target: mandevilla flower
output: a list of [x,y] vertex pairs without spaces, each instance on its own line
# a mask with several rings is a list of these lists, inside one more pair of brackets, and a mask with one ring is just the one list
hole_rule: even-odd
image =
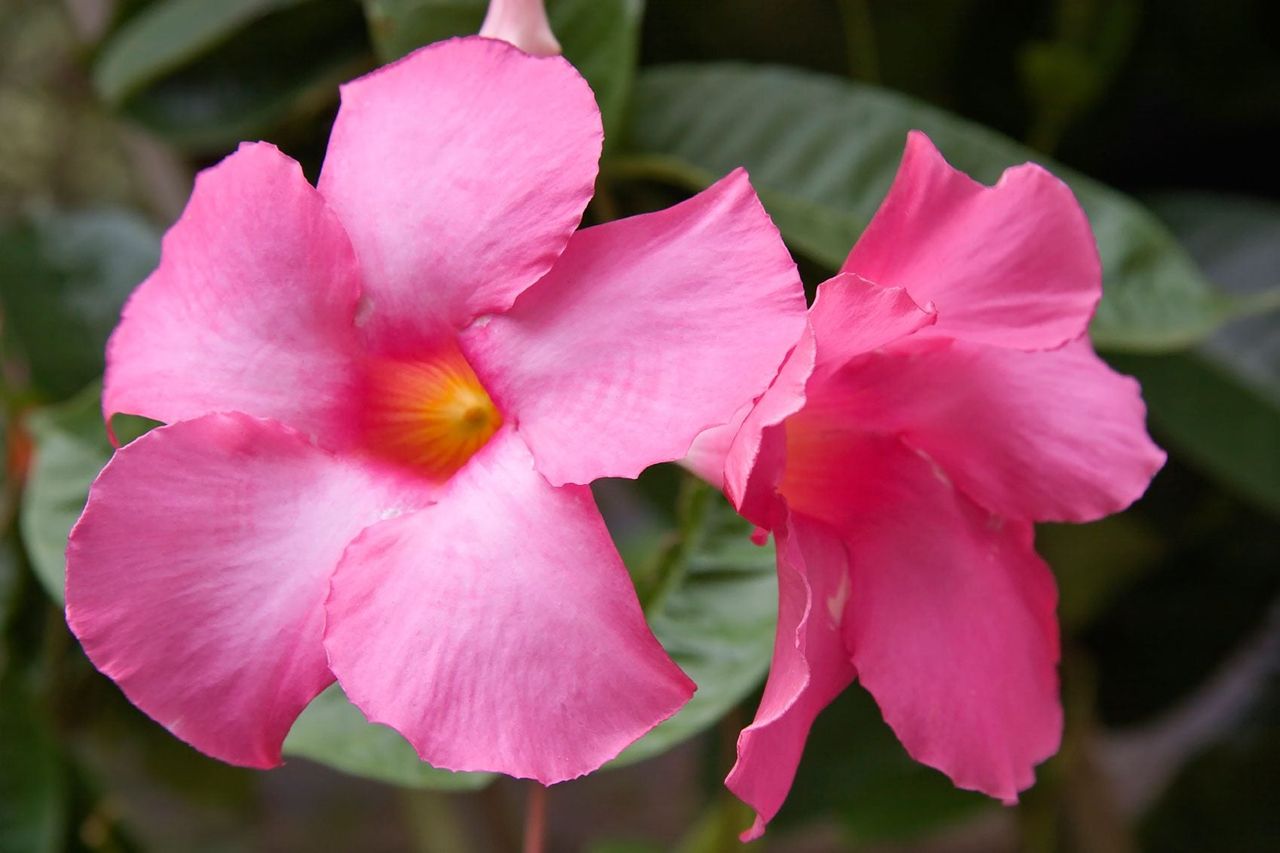
[[1093,352],[1085,330],[1101,294],[1100,265],[1087,220],[1066,185],[1033,164],[1008,170],[994,188],[983,187],[950,167],[923,134],[914,133],[890,193],[836,277],[821,286],[804,335],[773,385],[737,431],[726,427],[701,438],[689,462],[706,477],[719,480],[744,516],[776,536],[780,595],[779,622],[771,670],[757,718],[739,737],[738,760],[726,782],[759,816],[743,838],[757,837],[784,802],[815,715],[856,678],[868,689],[911,756],[946,773],[958,785],[1011,802],[1033,782],[1033,766],[1057,751],[1063,726],[1056,667],[1059,655],[1055,581],[1033,546],[1034,520],[1085,522],[1121,510],[1141,495],[1165,458],[1144,432],[1145,411],[1136,381],[1113,373]]
[[741,170],[669,210],[575,231],[592,192],[602,140],[600,115],[585,81],[561,58],[534,58],[502,42],[475,37],[435,44],[346,86],[317,188],[274,146],[251,143],[199,176],[190,203],[165,238],[160,266],[135,292],[109,345],[103,411],[147,416],[167,423],[118,451],[95,483],[68,550],[67,616],[90,658],[141,708],[192,746],[228,762],[261,767],[278,764],[283,739],[302,708],[335,678],[369,719],[395,727],[432,764],[450,769],[499,771],[550,783],[590,772],[688,701],[694,687],[656,643],[586,484],[600,477],[631,477],[650,464],[682,457],[697,434],[724,421],[765,390],[804,326],[804,300],[793,263]]

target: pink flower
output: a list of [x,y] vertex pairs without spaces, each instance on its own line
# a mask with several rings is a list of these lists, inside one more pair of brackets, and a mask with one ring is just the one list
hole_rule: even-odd
[[90,657],[141,708],[192,746],[228,762],[260,767],[279,764],[281,743],[298,713],[335,678],[370,719],[396,728],[432,765],[459,770],[492,770],[552,783],[592,771],[686,702],[694,688],[648,631],[630,581],[586,486],[598,477],[631,477],[650,464],[683,456],[695,436],[763,392],[804,325],[804,303],[794,265],[741,170],[669,210],[576,231],[593,188],[602,139],[599,114],[585,81],[561,58],[536,59],[500,41],[472,37],[433,45],[346,86],[317,189],[274,146],[252,143],[200,175],[186,212],[165,238],[160,268],[135,292],[110,343],[103,409],[145,415],[168,423],[118,451],[95,483],[68,550],[67,619]]
[[1008,170],[994,188],[983,187],[950,167],[923,134],[913,133],[890,193],[837,276],[820,287],[805,334],[774,384],[737,431],[725,427],[701,438],[689,462],[710,479],[722,472],[727,492],[745,517],[776,535],[780,594],[779,623],[771,672],[756,720],[742,733],[728,786],[759,813],[746,838],[759,836],[785,800],[815,715],[856,678],[868,689],[909,753],[965,787],[1011,802],[1033,782],[1033,766],[1058,750],[1062,723],[1056,668],[1059,654],[1055,581],[1033,547],[1033,521],[1088,521],[1121,510],[1141,495],[1165,458],[1144,432],[1145,411],[1136,382],[1113,373],[1093,352],[1085,331],[1100,295],[1100,266],[1087,220],[1066,185],[1033,164]]

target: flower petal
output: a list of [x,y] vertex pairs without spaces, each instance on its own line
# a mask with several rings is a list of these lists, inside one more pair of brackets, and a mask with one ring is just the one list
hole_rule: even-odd
[[917,301],[934,301],[941,316],[937,325],[921,334],[952,337],[1020,349],[1051,349],[1082,335],[1101,296],[1101,268],[1089,223],[1069,187],[1044,169],[1031,163],[1008,169],[994,187],[985,187],[950,166],[922,132],[911,132],[901,166],[887,197],[841,268],[883,285],[905,287]]
[[831,389],[812,396],[812,405],[833,422],[854,423],[867,430],[899,435],[910,445],[928,453],[964,493],[999,516],[1042,521],[1090,521],[1121,510],[1141,496],[1166,457],[1145,431],[1145,410],[1137,382],[1112,371],[1083,339],[1051,352],[1025,352],[958,341],[903,346],[857,359],[831,380]]
[[739,409],[766,389],[804,326],[804,297],[795,266],[741,169],[691,199],[666,210],[585,229],[574,236],[557,265],[506,314],[463,336],[463,347],[503,411],[514,418],[543,475],[554,484],[587,483],[602,476],[633,477],[650,464],[682,458],[699,432],[730,421]]
[[332,679],[322,645],[323,607],[330,576],[349,540],[388,510],[420,503],[414,485],[342,462],[285,427],[239,414],[217,414],[158,428],[118,451],[93,485],[85,512],[71,534],[68,551],[67,619],[91,660],[140,708],[195,748],[228,762],[257,767],[279,765],[281,744],[296,716]]
[[502,430],[448,484],[436,504],[419,513],[373,526],[351,545],[333,579],[325,641],[333,670],[352,701],[373,721],[388,724],[406,737],[429,764],[447,769],[497,771],[550,784],[583,775],[595,769],[686,703],[695,687],[670,660],[647,627],[632,585],[586,487],[552,487],[534,470],[532,458],[516,433]]
[[779,425],[804,406],[808,387],[842,366],[847,359],[891,344],[935,322],[936,317],[931,308],[921,308],[901,288],[883,288],[852,274],[840,274],[820,286],[809,314],[809,326],[770,387],[744,421],[726,455],[724,480],[727,494],[743,516],[760,526],[773,527],[774,494],[786,463],[784,429]]
[[519,294],[550,269],[578,225],[592,193],[603,136],[600,114],[587,83],[560,57],[534,58],[504,42],[476,37],[436,43],[346,85],[318,187],[344,223],[359,256],[371,312],[366,330],[374,347],[386,353],[411,355],[447,328],[460,329],[480,314],[505,310]]
[[340,224],[302,174],[299,165],[269,144],[243,144],[238,151],[199,175],[187,208],[165,237],[159,267],[133,294],[109,343],[104,393],[105,414],[131,413],[171,423],[216,411],[240,411],[281,421],[334,447],[347,445],[354,436],[346,405],[357,382],[358,343],[353,324],[360,289],[355,257]]
[[958,785],[1011,802],[1033,782],[1033,766],[1053,754],[1060,743],[1062,720],[1056,666],[1059,655],[1055,585],[1051,573],[1034,551],[1032,524],[993,517],[959,492],[934,463],[896,439],[884,436],[826,433],[794,449],[822,460],[821,469],[809,462],[801,466],[826,476],[825,483],[811,477],[810,494],[792,501],[793,508],[820,495],[825,520],[841,531],[850,556],[852,585],[845,625],[846,644],[861,680],[912,757],[947,774]]
[[808,734],[817,714],[851,683],[856,673],[842,635],[843,616],[850,590],[847,554],[837,535],[824,525],[800,515],[791,515],[776,533],[779,580],[779,618],[773,659],[764,693],[754,721],[738,737],[737,761],[726,779],[727,786],[758,813],[753,826],[741,836],[746,842],[762,836],[766,823],[777,814],[793,782]]

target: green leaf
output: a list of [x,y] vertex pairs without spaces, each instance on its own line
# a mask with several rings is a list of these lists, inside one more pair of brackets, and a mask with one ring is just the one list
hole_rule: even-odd
[[[21,502],[19,523],[21,535],[35,573],[51,598],[60,603],[63,598],[66,542],[71,529],[84,507],[90,485],[114,452],[101,417],[100,386],[96,383],[65,403],[33,411],[27,416],[26,425],[34,444],[34,456]],[[117,436],[124,443],[150,429],[151,422],[141,418],[121,416],[113,420]]]
[[882,200],[895,174],[909,129],[924,129],[955,166],[990,184],[1007,166],[1036,159],[1069,182],[1090,217],[1103,259],[1105,294],[1091,330],[1099,347],[1136,351],[1158,351],[1178,348],[1203,339],[1225,319],[1226,301],[1214,292],[1187,255],[1155,217],[1131,199],[1036,155],[1033,151],[983,127],[893,92],[824,75],[787,68],[719,64],[649,68],[640,75],[633,98],[628,153],[611,164],[612,174],[664,180],[697,190],[738,166],[746,166],[764,202],[788,241],[798,250],[831,269],[838,267]]
[[760,684],[771,658],[776,621],[777,593],[773,545],[760,547],[750,543],[751,525],[739,517],[718,492],[691,479],[684,497],[681,537],[658,558],[659,585],[644,603],[649,625],[668,653],[699,687],[691,701],[679,712],[622,753],[610,766],[619,766],[654,756],[712,725]]
[[243,139],[270,135],[277,138],[286,123],[315,120],[336,102],[339,84],[368,70],[372,64],[363,30],[360,6],[347,0],[236,0],[214,3],[203,0],[164,0],[148,7],[110,38],[95,68],[95,82],[105,98],[131,119],[173,143],[194,151],[220,154]]
[[251,22],[270,12],[299,4],[306,0],[161,0],[150,5],[127,22],[104,46],[93,68],[93,82],[104,99],[112,103],[118,103],[142,88],[224,41]]
[[1265,509],[1280,514],[1280,312],[1276,309],[1280,275],[1280,205],[1245,198],[1197,193],[1170,193],[1153,198],[1154,206],[1217,284],[1245,304],[1268,310],[1233,321],[1195,350],[1162,358],[1133,356],[1111,359],[1117,368],[1140,379],[1154,428],[1184,457]]
[[[551,24],[568,60],[574,64],[592,86],[604,117],[606,139],[611,138],[621,119],[635,74],[643,0],[550,0],[547,5]],[[425,44],[455,36],[475,34],[481,26],[487,4],[484,0],[365,0],[366,13],[377,52],[384,61],[391,61]]]
[[26,362],[34,384],[48,396],[65,398],[102,373],[104,345],[129,292],[149,274],[158,262],[160,237],[156,229],[136,215],[116,208],[70,213],[48,211],[30,216],[0,233],[0,306],[4,311],[6,335]]
[[15,673],[9,672],[0,681],[0,850],[28,853],[51,853],[61,850],[67,810],[67,793],[62,763],[52,736],[33,710],[30,696]]
[[352,774],[406,787],[461,791],[481,788],[493,781],[494,773],[456,773],[434,768],[420,760],[411,745],[391,728],[368,723],[361,712],[348,701],[338,685],[334,684],[314,699],[295,723],[284,744],[285,754],[310,759]]
[[869,693],[856,684],[839,695],[818,717],[807,741],[804,756],[786,804],[776,820],[780,827],[797,825],[812,817],[835,815],[855,842],[903,840],[934,832],[947,825],[972,817],[978,810],[995,807],[995,802],[978,793],[958,789],[944,775],[911,759],[885,722]]
[[1273,512],[1280,514],[1280,409],[1238,381],[1233,375],[1194,352],[1159,356],[1118,355],[1109,359],[1114,367],[1139,379],[1157,437],[1174,445],[1179,454],[1209,474],[1235,487],[1241,494]]

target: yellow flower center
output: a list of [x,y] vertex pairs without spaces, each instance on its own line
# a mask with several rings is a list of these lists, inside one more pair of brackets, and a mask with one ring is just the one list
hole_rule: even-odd
[[369,372],[365,413],[366,433],[370,448],[378,454],[413,467],[434,478],[446,479],[462,467],[492,436],[502,424],[502,416],[466,359],[454,346],[428,359],[416,361],[383,360],[373,363]]

